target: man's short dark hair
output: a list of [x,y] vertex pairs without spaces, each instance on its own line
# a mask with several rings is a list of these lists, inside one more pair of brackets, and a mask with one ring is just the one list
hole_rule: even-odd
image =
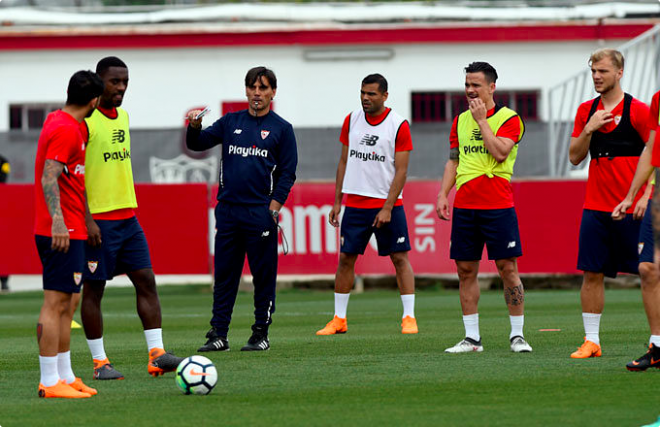
[[471,73],[482,72],[489,83],[495,83],[498,77],[498,74],[493,66],[486,62],[471,62],[468,66],[464,68],[465,73]]
[[101,78],[96,73],[89,71],[78,71],[70,78],[67,91],[67,99],[66,104],[68,105],[85,106],[93,99],[100,96],[104,91],[104,84]]
[[267,79],[268,83],[272,89],[277,89],[277,80],[274,71],[262,66],[252,68],[248,71],[245,77],[245,86],[250,87],[263,77]]
[[102,59],[97,63],[96,70],[97,75],[103,75],[109,68],[113,67],[128,68],[122,60],[118,58],[113,56],[109,56]]
[[380,74],[376,73],[377,74],[371,74],[365,77],[362,81],[362,85],[377,83],[380,93],[384,93],[388,91],[388,83],[384,76]]

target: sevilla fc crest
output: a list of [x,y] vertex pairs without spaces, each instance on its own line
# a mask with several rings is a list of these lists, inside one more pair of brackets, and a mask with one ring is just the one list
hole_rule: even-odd
[[89,271],[93,274],[96,270],[98,265],[98,261],[88,261],[88,267]]
[[82,273],[80,272],[74,272],[73,275],[74,280],[75,284],[79,286],[81,282],[82,277]]
[[265,130],[261,130],[261,135],[262,139],[266,139],[268,136],[270,132],[270,131]]
[[622,116],[618,115],[614,117],[614,119],[615,125],[618,125],[620,123],[621,117]]

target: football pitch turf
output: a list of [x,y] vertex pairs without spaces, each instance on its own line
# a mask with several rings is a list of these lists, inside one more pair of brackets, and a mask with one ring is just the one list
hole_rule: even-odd
[[[535,351],[525,355],[510,352],[508,315],[501,292],[483,292],[479,312],[484,353],[446,354],[442,351],[464,337],[457,290],[425,290],[417,293],[416,310],[420,332],[417,336],[400,334],[401,303],[397,291],[371,291],[351,296],[348,314],[348,334],[318,338],[315,334],[332,317],[333,297],[331,292],[291,290],[279,293],[270,338],[272,348],[267,352],[239,352],[249,336],[252,319],[252,294],[239,293],[229,336],[231,352],[204,354],[215,362],[219,375],[218,385],[209,396],[185,396],[177,389],[172,372],[156,379],[147,375],[147,349],[135,307],[135,293],[129,288],[109,288],[103,301],[106,350],[111,361],[127,378],[121,381],[92,381],[91,359],[81,329],[72,330],[72,362],[75,373],[100,392],[96,397],[78,400],[37,398],[39,375],[35,327],[42,299],[40,291],[0,295],[0,426],[227,426],[373,426],[640,426],[654,422],[660,412],[660,369],[631,373],[623,365],[645,352],[649,333],[639,290],[608,290],[601,330],[604,357],[577,361],[568,357],[583,340],[578,291],[531,291],[527,293],[525,335]],[[208,329],[212,296],[208,286],[168,286],[159,288],[163,314],[165,348],[180,356],[194,355]],[[543,332],[539,330],[561,328],[561,332]]]

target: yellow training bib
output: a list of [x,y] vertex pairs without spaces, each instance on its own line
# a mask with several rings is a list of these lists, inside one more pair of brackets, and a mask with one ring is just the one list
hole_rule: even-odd
[[90,212],[94,214],[114,211],[114,210],[137,207],[131,161],[131,152],[128,114],[124,109],[117,108],[118,115],[116,119],[109,118],[96,109],[91,117],[85,119],[89,132],[89,139],[86,151],[85,182]]

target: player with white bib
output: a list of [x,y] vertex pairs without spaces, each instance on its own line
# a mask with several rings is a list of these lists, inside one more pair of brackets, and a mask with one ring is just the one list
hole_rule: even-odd
[[363,254],[372,235],[376,236],[379,256],[390,256],[394,267],[403,305],[402,334],[417,334],[418,330],[414,312],[414,276],[408,257],[410,245],[402,197],[402,192],[406,179],[410,152],[413,148],[409,125],[405,119],[384,105],[388,97],[388,82],[381,74],[371,74],[363,79],[361,89],[362,108],[352,112],[345,118],[340,137],[342,149],[336,177],[335,200],[333,208],[329,214],[329,223],[339,228],[339,217],[343,197],[346,193],[345,209],[341,224],[341,239],[340,257],[335,279],[335,316],[317,335],[331,335],[345,333],[347,329],[346,311],[355,276],[355,265],[358,255]]

